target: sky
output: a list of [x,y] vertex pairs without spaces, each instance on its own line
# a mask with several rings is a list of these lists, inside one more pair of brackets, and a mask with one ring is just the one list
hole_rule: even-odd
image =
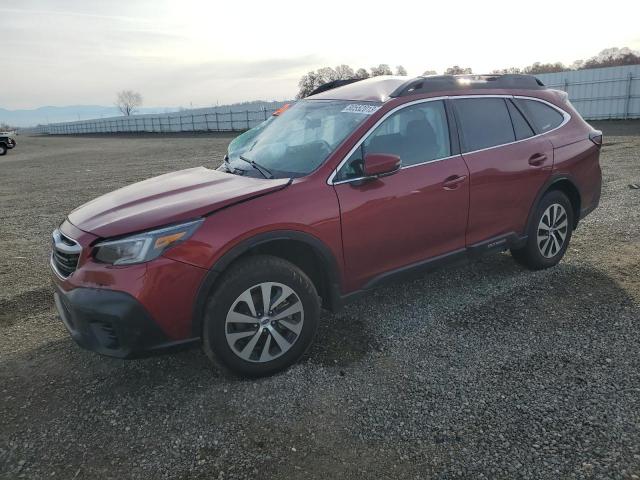
[[476,73],[486,73],[496,68],[528,65],[536,61],[572,63],[576,59],[587,58],[610,46],[640,49],[640,0],[578,1],[453,1],[443,2],[415,1],[389,2],[333,0],[310,2],[307,8],[301,1],[127,0],[0,0],[0,43],[3,60],[0,70],[0,108],[25,109],[48,105],[113,105],[117,90],[132,89],[141,92],[146,107],[199,107],[253,100],[283,100],[295,97],[299,77],[310,70],[342,64],[367,68],[382,63],[405,66],[409,75],[418,75],[427,70],[442,72],[451,65],[471,66]]

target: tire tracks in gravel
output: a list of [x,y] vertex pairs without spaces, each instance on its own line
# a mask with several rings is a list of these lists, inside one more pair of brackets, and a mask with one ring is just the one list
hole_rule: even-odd
[[53,309],[53,289],[50,287],[43,287],[33,290],[28,290],[7,298],[0,299],[0,328],[8,327],[19,321],[22,322],[40,313]]

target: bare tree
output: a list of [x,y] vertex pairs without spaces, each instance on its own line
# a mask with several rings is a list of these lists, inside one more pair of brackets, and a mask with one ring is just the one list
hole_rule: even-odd
[[392,75],[393,73],[391,69],[388,64],[380,64],[376,67],[371,67],[371,77],[379,76],[384,75]]
[[473,73],[471,68],[469,67],[461,67],[457,65],[452,66],[454,67],[450,67],[445,70],[444,74],[447,75],[452,75],[469,74]]
[[544,63],[536,62],[531,65],[524,68],[522,73],[529,74],[551,73],[565,71],[568,69],[564,64],[560,62],[552,63]]
[[640,64],[640,51],[631,49],[627,47],[620,48],[614,47],[602,50],[598,55],[585,59],[578,59],[568,66],[560,62],[550,63],[545,63],[537,62],[523,68],[513,67],[492,70],[492,74],[538,74],[560,72],[570,70],[578,70],[616,66]]
[[396,66],[396,72],[395,74],[399,76],[407,76],[407,72],[405,68],[401,65],[397,65],[399,66]]
[[585,61],[581,59],[577,59],[579,60],[576,60],[571,64],[569,68],[572,70],[579,70],[583,68],[585,63]]
[[620,48],[614,47],[602,50],[599,54],[584,61],[579,67],[581,69],[597,68],[604,67],[630,65],[640,64],[640,51],[630,49],[627,47]]
[[437,75],[437,72],[434,70],[426,70],[422,73],[422,77],[423,76]]
[[139,108],[142,104],[142,97],[140,93],[130,90],[124,90],[117,93],[117,98],[116,105],[122,114],[126,116],[130,116],[138,106]]

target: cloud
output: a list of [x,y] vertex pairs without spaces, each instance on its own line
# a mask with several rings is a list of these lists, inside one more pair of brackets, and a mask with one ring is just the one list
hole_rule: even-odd
[[[640,48],[637,27],[640,6],[631,7],[623,0],[609,0],[608,12],[625,11],[629,13],[604,21],[592,13],[601,6],[594,0],[585,0],[579,10],[569,3],[541,0],[534,10],[523,4],[499,0],[489,14],[483,4],[469,0],[460,0],[455,7],[466,14],[456,16],[455,27],[438,19],[451,17],[451,4],[406,0],[402,11],[413,13],[395,22],[378,9],[364,9],[360,3],[341,0],[325,0],[321,7],[301,4],[292,0],[229,2],[205,0],[122,0],[112,3],[101,0],[21,0],[10,7],[0,7],[0,28],[3,52],[12,62],[0,75],[0,106],[7,108],[28,108],[51,104],[112,104],[115,92],[126,87],[141,91],[148,106],[206,105],[256,99],[285,99],[296,94],[298,77],[312,69],[346,63],[355,68],[385,63],[405,66],[411,76],[430,68],[440,71],[454,64],[470,66],[476,71],[525,65],[538,61],[562,61],[566,63],[597,54],[601,49],[614,46]],[[571,18],[571,22],[562,22],[563,36],[573,41],[563,42],[553,35],[523,35],[521,19],[526,18],[528,24],[554,26],[547,13],[553,10],[555,18]]]
[[3,50],[12,53],[12,68],[2,73],[3,87],[0,91],[0,106],[7,108],[31,108],[46,104],[111,104],[117,90],[125,88],[136,89],[143,94],[147,106],[177,106],[187,104],[206,105],[262,98],[291,98],[295,95],[299,76],[320,64],[322,57],[312,54],[252,59],[241,56],[237,58],[204,48],[195,55],[195,39],[187,31],[163,17],[155,19],[152,15],[134,18],[126,8],[105,10],[103,2],[66,1],[52,2],[27,0],[20,8],[0,9],[0,29],[3,33]]

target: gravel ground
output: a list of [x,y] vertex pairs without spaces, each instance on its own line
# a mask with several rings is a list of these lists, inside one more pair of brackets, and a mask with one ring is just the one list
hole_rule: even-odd
[[0,161],[0,478],[207,478],[306,479],[359,478],[519,478],[542,479],[575,478],[640,479],[640,191],[628,186],[640,182],[640,127],[637,123],[607,136],[601,160],[605,177],[601,207],[579,225],[564,261],[552,270],[532,273],[521,268],[505,253],[431,274],[423,279],[379,290],[334,315],[324,314],[316,344],[302,362],[283,374],[255,381],[229,381],[218,376],[198,349],[144,360],[120,361],[83,351],[74,344],[54,314],[47,264],[50,232],[73,207],[101,193],[150,176],[219,159],[230,138],[222,136],[162,137],[19,137],[19,146]]

